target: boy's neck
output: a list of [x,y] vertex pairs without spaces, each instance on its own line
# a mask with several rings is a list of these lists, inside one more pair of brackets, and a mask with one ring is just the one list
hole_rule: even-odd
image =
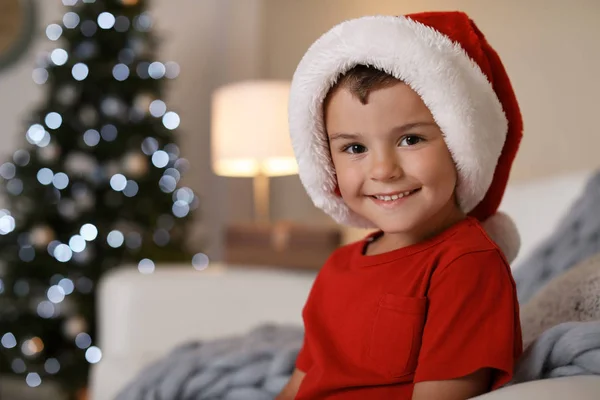
[[408,232],[383,232],[375,237],[373,241],[366,246],[365,255],[375,255],[384,253],[416,244],[436,236],[452,226],[466,218],[466,214],[458,210],[458,212],[453,212],[446,215],[442,215],[439,221],[431,221],[416,230]]

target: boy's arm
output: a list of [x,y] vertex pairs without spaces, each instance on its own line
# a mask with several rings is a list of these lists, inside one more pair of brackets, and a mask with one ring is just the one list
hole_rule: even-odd
[[431,399],[442,400],[465,400],[486,393],[490,390],[491,378],[491,369],[485,368],[477,371],[471,374],[457,379],[437,381],[427,381],[419,382],[414,385],[412,400],[427,400]]
[[304,372],[296,368],[293,373],[290,379],[282,391],[274,400],[293,400],[297,393],[301,383],[304,378],[305,374]]
[[512,378],[515,361],[521,353],[521,339],[517,298],[509,267],[500,253],[496,250],[472,252],[461,256],[432,276],[428,294],[428,308],[414,380],[414,399],[465,399],[501,387]]

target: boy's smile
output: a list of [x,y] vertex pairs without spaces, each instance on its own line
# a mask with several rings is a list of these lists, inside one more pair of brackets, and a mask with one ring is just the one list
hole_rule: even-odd
[[457,180],[457,174],[452,157],[445,143],[442,132],[418,94],[405,84],[398,82],[371,91],[365,105],[343,85],[330,93],[325,103],[325,123],[340,193],[349,208],[371,221],[385,233],[380,242],[386,242],[390,248],[402,247],[424,240],[465,217],[456,204],[454,191]]
[[410,196],[417,193],[421,188],[417,188],[412,190],[395,192],[389,193],[382,193],[371,196],[376,204],[382,207],[389,209],[393,208],[401,204]]

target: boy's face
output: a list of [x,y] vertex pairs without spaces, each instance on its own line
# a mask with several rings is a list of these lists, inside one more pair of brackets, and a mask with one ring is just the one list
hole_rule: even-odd
[[407,85],[399,82],[390,86],[370,91],[368,104],[362,104],[348,89],[341,87],[330,94],[325,111],[325,124],[340,192],[346,204],[355,212],[369,220],[386,233],[415,235],[417,241],[461,213],[456,204],[454,192],[457,180],[457,173],[450,153],[440,130],[422,99]]

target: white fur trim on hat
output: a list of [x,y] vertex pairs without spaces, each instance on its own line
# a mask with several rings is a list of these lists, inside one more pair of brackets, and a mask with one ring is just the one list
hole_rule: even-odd
[[292,80],[289,108],[289,119],[292,144],[298,161],[300,178],[314,204],[340,223],[369,228],[373,227],[372,223],[351,210],[335,192],[337,183],[324,126],[322,104],[325,97],[340,75],[358,64],[370,65],[386,72],[408,84],[423,100],[444,134],[446,143],[457,167],[458,176],[457,195],[461,209],[467,214],[483,199],[492,181],[493,175],[506,138],[508,123],[499,99],[481,69],[460,46],[436,30],[405,17],[375,16],[355,19],[341,23],[319,38],[309,49],[299,64]]

